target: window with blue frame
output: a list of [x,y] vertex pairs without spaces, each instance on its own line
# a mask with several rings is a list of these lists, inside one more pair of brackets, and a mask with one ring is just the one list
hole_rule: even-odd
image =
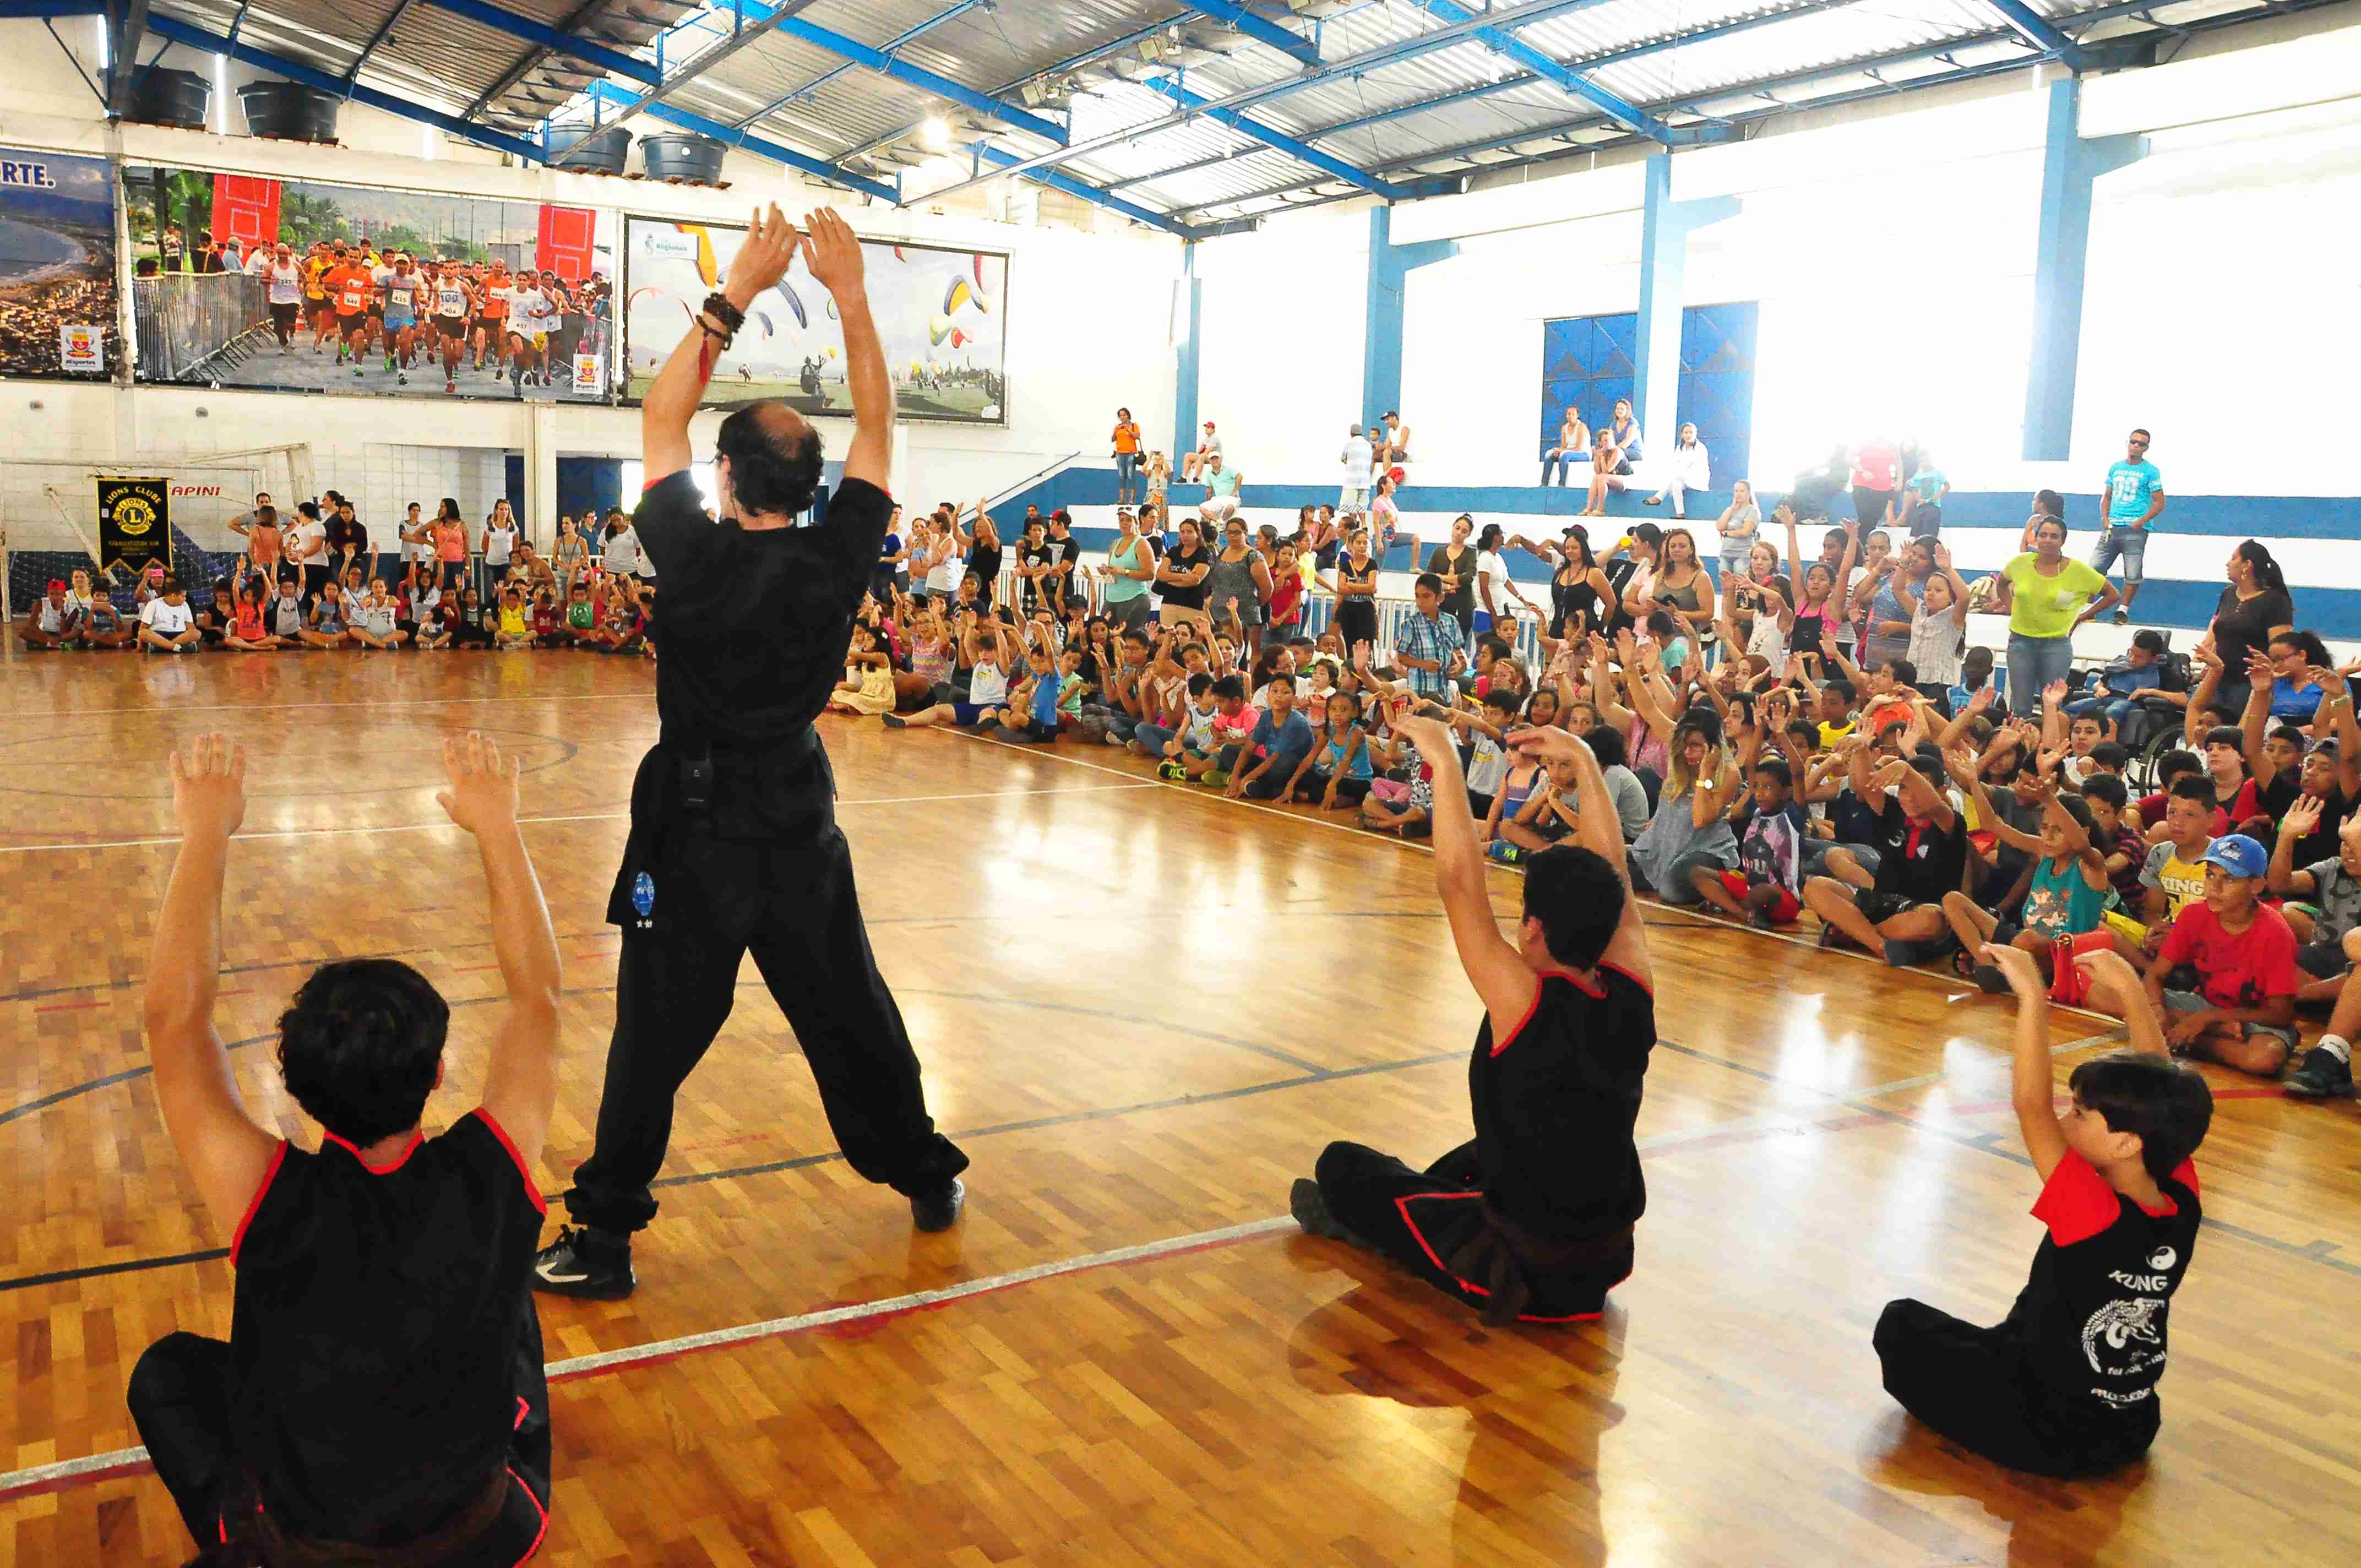
[[[1679,422],[1696,423],[1699,439],[1708,449],[1713,489],[1726,492],[1736,478],[1751,478],[1751,433],[1759,301],[1687,307],[1683,313],[1678,401]],[[1593,430],[1611,417],[1616,400],[1637,397],[1635,389],[1636,313],[1545,321],[1538,455],[1555,444],[1565,409],[1574,406]],[[1649,456],[1660,455],[1677,434],[1677,424],[1671,431],[1643,430]]]

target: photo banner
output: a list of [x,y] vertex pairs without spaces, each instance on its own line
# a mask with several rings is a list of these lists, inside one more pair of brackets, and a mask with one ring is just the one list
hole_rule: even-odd
[[106,376],[117,347],[115,223],[112,179],[105,160],[0,146],[0,377]]
[[[867,292],[904,419],[994,424],[1007,423],[1005,364],[1010,258],[1001,253],[863,240]],[[768,399],[781,399],[806,414],[850,415],[851,403],[837,305],[797,255],[782,282],[757,297],[730,348],[719,356],[706,392],[704,406],[729,409]],[[707,296],[725,279],[745,232],[742,225],[684,224],[630,215],[624,222],[626,399],[642,399],[665,356],[677,346]]]
[[[491,397],[526,400],[605,401],[612,395],[617,218],[614,212],[437,192],[319,183],[181,169],[130,165],[122,175],[133,257],[138,381],[405,397]],[[446,365],[446,345],[458,347],[456,370]]]
[[102,568],[135,578],[152,563],[170,571],[172,554],[169,479],[162,477],[100,477],[96,479],[99,559]]

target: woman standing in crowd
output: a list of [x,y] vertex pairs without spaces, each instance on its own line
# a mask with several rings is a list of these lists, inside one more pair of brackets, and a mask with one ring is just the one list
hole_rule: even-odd
[[1542,488],[1549,488],[1554,482],[1562,488],[1576,463],[1585,459],[1591,446],[1591,433],[1576,408],[1568,407],[1565,411],[1556,444],[1543,453]]
[[965,553],[965,570],[978,580],[980,600],[987,609],[993,605],[999,577],[1003,569],[1005,553],[995,522],[985,511],[986,500],[979,499],[973,533],[961,529],[956,514],[951,521],[954,541]]
[[1202,545],[1201,519],[1186,518],[1179,525],[1177,544],[1165,554],[1155,575],[1162,602],[1162,616],[1165,620],[1194,622],[1209,636],[1212,629],[1206,618],[1207,580],[1212,571],[1212,554]]
[[1319,586],[1336,596],[1334,621],[1348,657],[1363,642],[1375,647],[1378,628],[1375,603],[1379,565],[1371,555],[1368,531],[1356,528],[1350,536],[1345,557],[1340,561],[1334,584],[1323,580]]
[[1224,548],[1213,557],[1206,580],[1204,604],[1213,625],[1228,624],[1236,633],[1249,661],[1260,648],[1263,607],[1273,592],[1273,582],[1267,563],[1249,542],[1246,524],[1233,515],[1224,528]]
[[[2071,668],[2073,630],[2089,614],[2099,613],[2116,601],[2117,590],[2087,564],[2065,558],[2066,528],[2062,521],[2044,516],[2036,524],[2034,552],[2015,556],[2001,569],[1990,607],[1994,613],[2007,612],[2011,618],[2007,662],[2011,691],[2031,696],[2067,677]],[[2234,556],[2233,576],[2235,585],[2239,557]]]
[[1102,600],[1107,614],[1125,630],[1145,630],[1150,612],[1149,584],[1156,576],[1156,560],[1138,531],[1134,514],[1127,510],[1117,510],[1118,537],[1110,546],[1106,563],[1097,569],[1104,582]]
[[498,585],[505,576],[519,532],[509,502],[503,498],[496,500],[482,531],[479,548],[484,583],[488,588]]
[[[1700,647],[1709,635],[1716,618],[1716,589],[1698,559],[1693,536],[1683,527],[1663,532],[1655,569],[1644,580],[1636,575],[1624,595],[1624,609],[1633,619],[1642,620],[1658,610],[1668,610],[1676,618],[1692,648]],[[1635,536],[1634,552],[1643,543]]]
[[[1551,585],[1552,604],[1548,631],[1550,641],[1580,642],[1587,635],[1603,630],[1612,620],[1616,598],[1607,573],[1598,565],[1585,532],[1577,525],[1565,532],[1563,546],[1553,549],[1557,560]],[[1551,547],[1534,548],[1537,554]]]
[[[2213,697],[2214,704],[2242,713],[2251,689],[2247,659],[2252,652],[2266,648],[2275,635],[2293,629],[2293,609],[2281,569],[2266,546],[2250,538],[2236,546],[2226,564],[2227,585],[2218,599],[2209,633],[2213,652],[2223,665],[2223,676]],[[2089,612],[2095,615],[2106,600]]]
[[1719,540],[1719,560],[1724,575],[1746,571],[1749,556],[1759,535],[1761,514],[1750,482],[1743,480],[1734,481],[1731,501],[1716,522]]
[[434,543],[437,586],[447,594],[455,593],[463,587],[469,551],[466,531],[456,499],[445,496],[439,504],[437,516],[429,531]]
[[561,517],[553,551],[555,574],[559,580],[571,582],[577,569],[587,558],[587,546],[573,519],[569,517]]
[[1502,555],[1504,531],[1500,524],[1486,524],[1477,542],[1477,604],[1473,630],[1478,634],[1492,630],[1506,617],[1508,601],[1511,599],[1530,611],[1535,609],[1515,587]]
[[1111,438],[1118,481],[1118,506],[1131,505],[1135,499],[1133,492],[1137,484],[1142,432],[1127,408],[1118,408]]

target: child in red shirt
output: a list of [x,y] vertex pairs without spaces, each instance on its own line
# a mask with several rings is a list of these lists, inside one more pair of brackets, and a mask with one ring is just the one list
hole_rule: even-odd
[[[2276,1079],[2295,1046],[2294,1000],[2301,983],[2295,936],[2279,911],[2260,903],[2269,860],[2260,842],[2243,834],[2217,838],[2202,858],[2207,867],[2204,897],[2180,910],[2147,974],[2147,1003],[2167,1019],[2166,1037],[2174,1053],[2206,1058],[2251,1073]],[[2166,979],[2174,967],[2191,965],[2199,975],[2196,992],[2166,990]]]

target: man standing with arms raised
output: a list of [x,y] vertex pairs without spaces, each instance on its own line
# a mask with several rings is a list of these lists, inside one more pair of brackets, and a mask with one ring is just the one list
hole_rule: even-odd
[[629,1241],[657,1212],[650,1189],[668,1146],[675,1093],[730,1016],[741,958],[750,950],[810,1064],[831,1129],[852,1169],[908,1197],[920,1230],[948,1230],[961,1209],[966,1156],[933,1127],[907,1032],[867,943],[846,841],[834,821],[831,766],[811,726],[840,678],[855,608],[878,557],[888,518],[892,389],[866,294],[860,241],[831,209],[812,214],[800,244],[811,273],[835,298],[842,325],[856,430],[824,523],[796,528],[822,477],[822,438],[789,405],[767,399],[731,413],[719,429],[714,467],[721,522],[708,522],[692,477],[689,423],[715,362],[757,297],[784,275],[799,238],[775,205],[755,220],[728,274],[649,389],[642,404],[644,489],[634,529],[664,583],[665,647],[656,678],[661,736],[635,779],[631,834],[607,916],[623,929],[616,1015],[594,1150],[565,1199],[574,1222],[539,1255],[536,1283],[546,1291],[615,1299],[634,1288]]

